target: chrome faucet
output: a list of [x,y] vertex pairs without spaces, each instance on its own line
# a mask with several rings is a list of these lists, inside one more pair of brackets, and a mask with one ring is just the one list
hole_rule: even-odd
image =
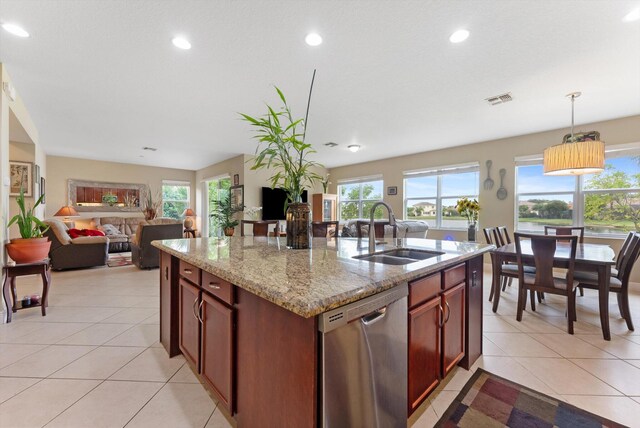
[[386,203],[382,201],[378,201],[372,206],[369,227],[369,253],[375,252],[375,237],[374,216],[376,208],[381,205],[387,208],[389,217],[389,225],[395,228],[396,224],[396,220],[393,211],[390,206]]

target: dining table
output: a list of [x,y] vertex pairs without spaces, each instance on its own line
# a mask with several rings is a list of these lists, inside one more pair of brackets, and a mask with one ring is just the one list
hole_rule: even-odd
[[[598,278],[599,308],[601,325],[604,339],[608,341],[611,340],[609,317],[609,300],[611,269],[615,264],[615,253],[609,245],[578,243],[576,251],[576,257],[573,271],[580,271],[597,272]],[[517,262],[517,256],[515,243],[510,243],[492,250],[493,284],[500,284],[501,265],[508,262]],[[554,268],[567,268],[571,248],[569,242],[558,242],[554,256]],[[522,240],[521,245],[523,265],[534,265],[533,255],[530,240]],[[495,286],[496,293],[493,298],[493,313],[497,312],[500,298],[500,286]]]

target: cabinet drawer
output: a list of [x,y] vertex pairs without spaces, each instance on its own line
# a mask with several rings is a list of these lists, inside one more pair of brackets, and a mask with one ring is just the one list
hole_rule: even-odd
[[441,288],[441,272],[436,273],[414,281],[409,284],[409,307],[412,308],[426,301],[435,296],[437,296]]
[[210,273],[203,271],[202,274],[202,287],[204,290],[217,297],[226,303],[230,305],[234,305],[233,292],[233,285],[230,283]]
[[201,270],[198,268],[180,259],[179,266],[179,274],[184,278],[185,278],[194,284],[199,285],[201,284],[200,278],[200,274]]
[[462,264],[452,267],[443,271],[444,278],[443,285],[443,289],[447,289],[454,286],[459,284],[465,280],[466,276],[466,270],[465,265],[463,262]]

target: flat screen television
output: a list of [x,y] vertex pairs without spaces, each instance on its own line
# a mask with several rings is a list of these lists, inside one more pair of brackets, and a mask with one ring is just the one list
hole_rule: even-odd
[[[283,220],[286,218],[284,208],[287,197],[286,193],[283,189],[279,188],[262,187],[262,220]],[[302,195],[302,201],[307,203],[307,191],[305,190]]]

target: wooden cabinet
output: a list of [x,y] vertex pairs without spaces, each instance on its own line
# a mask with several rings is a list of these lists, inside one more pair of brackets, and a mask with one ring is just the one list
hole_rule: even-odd
[[174,357],[180,353],[178,344],[179,330],[179,305],[178,288],[173,286],[177,280],[177,259],[164,252],[160,252],[160,341],[167,351],[170,357]]
[[233,337],[233,310],[207,294],[203,292],[202,297],[203,304],[201,314],[202,322],[201,345],[201,376],[208,386],[216,392],[224,406],[229,410],[233,409],[232,382],[232,375],[234,370]]
[[465,355],[465,311],[466,265],[464,263],[413,281],[409,284],[408,345],[408,398],[409,413],[411,414]]
[[455,366],[463,358],[465,349],[464,344],[465,322],[465,284],[464,282],[446,291],[442,295],[442,303],[444,320],[442,330],[442,357],[443,361],[442,368],[443,372],[442,375],[443,379]]
[[200,302],[200,289],[181,278],[179,282],[179,346],[186,360],[197,370],[199,370],[199,365],[200,325],[200,321],[197,313]]
[[440,355],[441,341],[441,331],[442,309],[440,305],[441,297],[436,297],[409,311],[408,324],[409,328],[408,371],[408,394],[409,412],[415,410],[438,384],[440,379],[441,371]]
[[337,195],[333,194],[318,193],[312,195],[312,221],[337,221]]

